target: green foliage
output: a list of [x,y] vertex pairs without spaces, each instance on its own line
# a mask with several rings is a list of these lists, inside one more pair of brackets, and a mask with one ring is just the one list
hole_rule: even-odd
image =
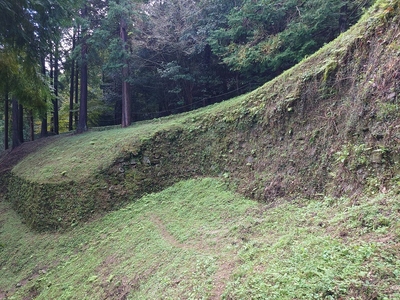
[[[364,89],[368,88],[361,79],[352,89],[352,97],[347,97],[343,94],[327,93],[334,84],[337,91],[348,91],[349,83],[345,80],[335,82],[335,76],[353,77],[343,62],[358,41],[358,34],[352,33],[352,38],[342,37],[297,67],[252,93],[228,102],[184,115],[142,123],[122,131],[107,131],[80,137],[75,136],[62,139],[27,158],[14,168],[13,172],[28,181],[47,183],[52,182],[77,182],[95,176],[108,181],[107,185],[112,199],[118,199],[118,194],[121,190],[127,198],[162,189],[183,178],[206,175],[224,177],[241,192],[264,202],[286,195],[311,195],[328,191],[341,194],[369,188],[384,190],[395,169],[396,149],[385,141],[380,145],[372,141],[367,143],[371,137],[366,136],[366,132],[373,132],[375,124],[358,126],[350,131],[347,126],[348,119],[360,116],[359,107],[365,109],[364,103],[373,108],[369,95]],[[177,63],[166,66],[167,74],[179,81],[182,71]],[[382,137],[382,128],[378,128],[378,134]],[[381,153],[374,153],[380,149],[388,149]],[[355,32],[362,31],[364,23]],[[362,55],[369,54],[361,48]],[[324,74],[330,79],[325,81]],[[358,100],[354,106],[353,99]],[[346,146],[340,150],[344,142]]]
[[[379,227],[390,226],[390,221],[384,217],[385,213],[377,212],[389,203],[379,205],[380,198],[364,202],[362,206],[347,206],[351,203],[346,199],[342,199],[332,204],[326,206],[320,202],[310,202],[301,210],[293,210],[291,206],[284,206],[269,212],[265,220],[252,228],[253,240],[244,245],[240,253],[243,263],[234,276],[225,294],[226,298],[237,298],[250,297],[254,299],[330,299],[360,297],[367,297],[373,295],[386,296],[377,291],[385,286],[390,289],[391,283],[385,284],[385,276],[390,273],[396,278],[399,259],[393,257],[390,250],[384,254],[380,252],[383,245],[369,240],[362,241],[361,235],[366,234],[364,230],[365,223],[361,222],[354,224],[347,218],[361,219],[358,214],[370,214],[371,220],[378,227],[373,226],[370,230],[379,234]],[[337,236],[342,235],[347,237],[345,242],[338,239],[327,239],[318,232],[336,232]],[[298,224],[297,230],[284,229],[289,223],[291,228]],[[261,242],[264,235],[269,237],[267,245]],[[389,211],[396,200],[391,199]],[[254,238],[255,232],[259,234],[259,238]],[[393,258],[386,261],[386,255]]]
[[50,89],[46,81],[38,71],[36,66],[27,60],[26,54],[18,52],[17,50],[3,49],[0,52],[0,78],[2,78],[0,85],[0,90],[3,94],[7,92],[9,93],[9,97],[11,100],[11,96],[17,97],[18,101],[29,109],[33,109],[37,111],[42,112],[46,110],[46,105],[44,101],[46,97],[50,97]]
[[399,107],[397,100],[393,103],[389,102],[380,102],[378,107],[377,114],[377,118],[381,121],[389,121],[398,119],[400,110]]
[[209,41],[214,51],[230,68],[246,74],[265,74],[270,77],[289,68],[307,56],[313,53],[324,44],[336,37],[343,27],[347,27],[355,22],[360,15],[364,7],[368,7],[371,3],[370,1],[342,1],[334,0],[326,1],[314,0],[304,1],[288,0],[279,2],[267,0],[254,2],[249,0],[244,2],[242,6],[232,10],[228,16],[225,26],[215,29],[211,34]]
[[7,94],[9,99],[15,98],[28,111],[32,112],[35,118],[39,117],[42,118],[47,109],[46,100],[55,99],[51,94],[52,90],[49,85],[50,79],[41,72],[42,61],[49,53],[53,53],[61,38],[61,28],[66,26],[65,20],[69,18],[67,10],[72,10],[73,5],[71,1],[61,1],[21,0],[11,1],[5,0],[0,2],[0,8],[3,14],[0,23],[0,42],[1,46],[0,55],[0,93],[3,95]]

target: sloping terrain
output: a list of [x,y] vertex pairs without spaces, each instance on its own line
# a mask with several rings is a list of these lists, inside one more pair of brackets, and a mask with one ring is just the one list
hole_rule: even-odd
[[62,233],[35,233],[22,223],[8,203],[0,202],[0,269],[0,299],[277,299],[400,299],[400,257],[399,253],[400,231],[400,204],[398,197],[389,194],[371,198],[363,197],[357,205],[351,199],[298,200],[292,203],[285,202],[274,207],[252,201],[230,192],[222,182],[213,178],[183,181],[157,194],[151,194],[104,217]]
[[60,139],[21,161],[8,176],[2,176],[3,185],[8,187],[6,194],[16,209],[36,229],[55,229],[77,223],[96,213],[116,208],[147,193],[158,191],[183,179],[198,176],[219,176],[225,178],[240,193],[264,202],[271,202],[280,197],[291,199],[298,197],[318,197],[325,195],[357,197],[365,192],[374,193],[398,189],[400,156],[398,147],[399,131],[399,69],[400,56],[399,1],[379,1],[357,25],[315,54],[271,82],[249,94],[224,103],[182,115],[138,124],[126,130],[113,130]]
[[[0,175],[0,299],[366,299],[400,299],[399,147],[400,1],[380,0],[357,25],[296,67],[251,93],[226,102],[182,115],[140,123],[129,128],[90,132],[82,135],[60,136],[48,141],[24,145],[19,155],[14,152],[1,158],[4,167]],[[18,162],[7,158],[24,157]]]

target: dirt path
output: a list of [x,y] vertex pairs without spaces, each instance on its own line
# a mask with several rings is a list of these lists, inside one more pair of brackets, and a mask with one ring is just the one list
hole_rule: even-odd
[[214,249],[208,246],[205,246],[205,243],[201,243],[198,245],[188,245],[180,242],[172,235],[170,233],[161,219],[157,215],[151,214],[150,219],[157,227],[163,238],[170,244],[174,247],[179,248],[185,250],[191,250],[202,253],[219,257],[219,262],[218,268],[214,275],[214,287],[211,293],[211,299],[221,299],[227,283],[236,266],[235,261],[228,261],[222,257],[218,249]]
[[176,238],[169,233],[166,227],[162,221],[158,216],[152,215],[151,216],[151,220],[158,228],[162,236],[168,243],[177,248],[183,249],[186,250],[199,250],[198,248],[192,247],[189,246],[179,242]]

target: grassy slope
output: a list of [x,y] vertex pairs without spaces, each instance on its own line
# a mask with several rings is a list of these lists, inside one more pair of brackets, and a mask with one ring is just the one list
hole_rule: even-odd
[[113,130],[63,138],[28,157],[12,170],[12,175],[5,184],[10,188],[6,196],[14,202],[14,206],[32,227],[43,230],[69,226],[85,220],[97,212],[110,210],[150,192],[156,192],[181,180],[199,176],[220,176],[226,178],[236,190],[245,195],[267,203],[278,198],[315,197],[326,195],[359,197],[363,192],[373,193],[399,189],[400,150],[397,144],[400,139],[398,69],[400,62],[400,17],[399,1],[381,0],[357,25],[309,58],[252,93],[224,103],[186,114],[142,123],[125,130]]
[[[398,195],[387,190],[398,190],[397,108],[396,67],[399,60],[398,18],[392,15],[399,9],[397,1],[380,1],[373,15],[318,53],[255,92],[232,101],[180,116],[142,123],[125,130],[115,130],[62,138],[22,161],[13,171],[15,184],[6,196],[28,201],[36,195],[41,197],[28,208],[42,213],[51,203],[46,219],[56,222],[64,218],[74,225],[79,212],[85,216],[100,203],[106,209],[106,203],[87,198],[77,183],[83,182],[88,195],[92,195],[91,185],[98,189],[93,197],[113,202],[128,194],[127,199],[135,199],[143,192],[162,189],[183,178],[198,175],[219,175],[230,180],[241,193],[268,201],[281,197],[284,201],[296,195],[299,200],[289,203],[275,200],[274,205],[257,204],[229,192],[215,179],[193,180],[179,183],[158,194],[151,194],[122,209],[65,233],[33,233],[26,228],[6,203],[1,202],[0,263],[0,299],[8,294],[11,299],[37,298],[47,299],[158,298],[218,299],[222,297],[229,299],[314,299],[398,299],[400,274],[399,242],[400,232]],[[352,198],[320,198],[319,192],[327,192],[330,186],[334,191],[350,191]],[[359,186],[365,187],[370,194],[381,192],[375,197],[361,196]],[[129,193],[139,185],[146,187],[135,195]],[[300,200],[309,195],[318,200]],[[88,206],[82,211],[79,201]]]
[[[102,172],[115,177],[108,182],[125,181],[120,184],[125,191],[130,182],[137,181],[137,187],[128,186],[130,190],[146,185],[141,181],[145,176],[149,181],[157,176],[157,181],[148,182],[144,192],[153,191],[151,187],[158,184],[163,187],[173,184],[171,178],[186,178],[198,175],[222,175],[229,178],[241,193],[266,202],[278,196],[312,196],[323,193],[344,194],[358,194],[365,188],[379,190],[394,188],[397,184],[394,173],[400,170],[400,152],[397,145],[400,133],[398,106],[399,91],[397,82],[400,77],[397,67],[400,61],[399,1],[380,1],[360,23],[309,58],[252,93],[218,105],[183,115],[143,123],[124,130],[115,130],[62,139],[27,158],[12,170],[14,175],[27,180],[44,184],[54,182],[81,182]],[[122,180],[115,175],[121,168],[128,172]],[[138,168],[134,171],[130,170],[127,166],[132,160]]]
[[128,152],[133,152],[138,151],[142,143],[147,140],[152,138],[157,132],[171,131],[177,128],[195,128],[197,119],[206,117],[211,114],[218,115],[229,110],[243,100],[245,96],[241,96],[226,102],[207,107],[199,110],[187,113],[138,123],[125,129],[116,129],[101,131],[94,131],[81,135],[68,136],[61,138],[24,159],[12,170],[15,174],[31,181],[42,183],[57,183],[65,181],[81,181],[102,171],[106,170],[121,156]]
[[338,299],[400,299],[400,260],[398,249],[400,240],[399,199],[390,195],[362,199],[359,203],[344,199],[326,199],[322,201],[298,201],[270,207],[243,198],[228,191],[222,183],[214,179],[197,179],[181,182],[157,194],[150,194],[118,211],[66,233],[34,233],[25,226],[5,202],[0,203],[1,241],[0,268],[0,299],[7,295],[10,299],[88,299],[222,299]]

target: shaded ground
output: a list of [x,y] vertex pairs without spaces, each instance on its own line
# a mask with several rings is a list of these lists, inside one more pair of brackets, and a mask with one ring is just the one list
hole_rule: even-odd
[[3,172],[9,171],[21,160],[29,154],[34,152],[58,138],[58,136],[51,136],[53,137],[41,138],[35,141],[29,142],[25,142],[20,146],[12,150],[4,151],[0,153],[0,174],[5,173]]

